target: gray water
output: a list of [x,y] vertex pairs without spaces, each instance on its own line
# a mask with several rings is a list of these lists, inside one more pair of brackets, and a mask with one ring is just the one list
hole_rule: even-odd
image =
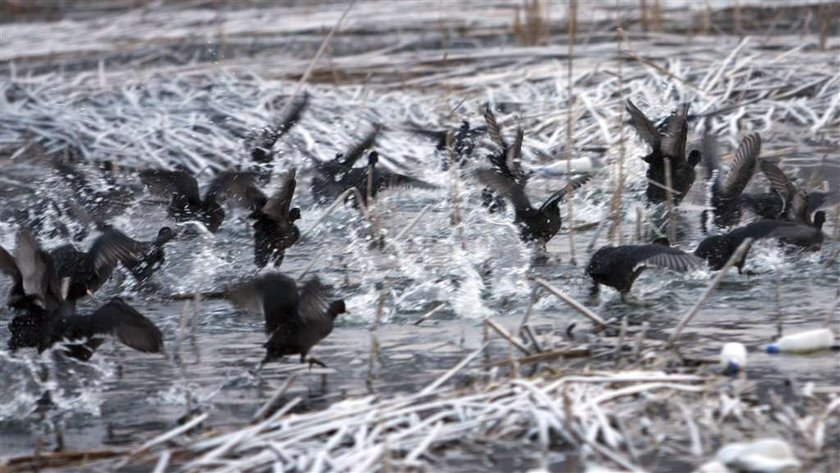
[[[421,390],[483,343],[483,320],[489,317],[514,332],[529,305],[530,275],[543,277],[606,319],[626,317],[632,329],[650,323],[649,339],[663,340],[706,289],[715,273],[703,270],[682,274],[650,270],[639,278],[626,302],[608,287],[592,300],[584,270],[594,229],[576,231],[573,263],[566,206],[562,208],[565,228],[547,246],[547,257],[519,240],[510,213],[490,214],[479,204],[480,188],[466,171],[460,184],[465,238],[451,225],[451,181],[431,143],[405,132],[404,127],[455,125],[463,117],[478,125],[485,102],[497,104],[509,137],[521,119],[526,131],[526,167],[536,169],[564,154],[566,76],[559,77],[554,55],[566,50],[563,44],[543,53],[493,57],[500,45],[513,45],[505,29],[508,16],[458,13],[441,1],[452,17],[413,19],[398,8],[365,3],[365,14],[348,20],[352,33],[336,36],[336,71],[320,71],[309,87],[313,103],[300,123],[278,145],[277,173],[296,165],[300,176],[295,201],[304,211],[299,227],[307,233],[326,210],[313,204],[309,187],[311,157],[330,158],[378,121],[391,127],[377,143],[385,164],[439,185],[439,190],[395,190],[383,193],[376,206],[377,221],[389,241],[385,249],[372,248],[364,219],[352,207],[340,208],[287,252],[281,271],[296,277],[317,258],[311,270],[346,299],[349,313],[339,317],[335,331],[311,352],[329,367],[312,369],[291,357],[254,372],[264,353],[263,321],[220,300],[206,299],[188,309],[193,316],[179,348],[176,338],[186,303],[169,295],[209,291],[254,276],[252,237],[243,212],[233,210],[216,236],[178,226],[180,236],[167,247],[167,262],[156,276],[157,292],[136,291],[126,274],[118,274],[79,310],[84,313],[119,295],[160,326],[165,334],[166,355],[147,355],[107,342],[87,364],[65,359],[52,352],[6,351],[7,323],[0,324],[0,452],[4,457],[56,449],[58,430],[68,451],[134,445],[156,436],[198,411],[209,413],[203,428],[225,430],[242,426],[291,376],[295,376],[285,398],[303,397],[299,410],[319,409],[339,399],[370,394],[393,395]],[[67,198],[53,175],[20,153],[33,132],[51,150],[84,144],[88,159],[117,159],[121,164],[148,167],[182,164],[195,171],[208,166],[218,170],[243,159],[241,135],[262,126],[272,115],[266,102],[291,94],[297,77],[323,37],[322,26],[334,24],[334,4],[294,14],[316,16],[308,30],[283,30],[300,18],[276,16],[279,30],[252,38],[246,10],[218,13],[236,15],[224,63],[216,37],[163,47],[138,40],[139,47],[73,55],[73,47],[85,52],[84,21],[62,23],[52,38],[50,24],[19,24],[2,57],[18,57],[20,64],[0,63],[3,105],[0,114],[0,245],[12,249],[17,228],[10,215],[45,198]],[[748,266],[757,276],[729,274],[685,331],[681,353],[692,358],[714,357],[724,342],[741,341],[751,350],[747,374],[762,401],[793,398],[805,384],[840,385],[840,354],[829,351],[806,355],[766,355],[762,349],[781,329],[785,334],[820,327],[830,318],[837,332],[840,264],[825,265],[837,243],[827,242],[820,252],[793,256],[773,242],[758,242],[751,251]],[[602,157],[604,166],[574,197],[575,225],[595,223],[606,216],[617,155],[619,97],[612,92],[614,45],[595,34],[579,46],[575,77],[597,111],[577,118],[575,157]],[[749,128],[762,131],[763,149],[805,181],[825,181],[833,191],[840,187],[837,129],[827,126],[815,132],[797,116],[824,113],[835,86],[830,74],[825,94],[757,102],[744,107]],[[655,38],[634,44],[698,85],[712,75],[741,40],[735,37]],[[623,69],[631,97],[663,116],[679,99],[693,98],[702,110],[722,105],[738,78],[695,97],[693,88],[680,88],[635,62]],[[810,50],[775,58],[794,47],[761,37],[741,54],[761,56],[755,67],[787,79],[797,71],[832,69],[831,52]],[[563,302],[541,290],[530,321],[539,332],[561,339],[571,325],[584,340],[591,325]],[[627,130],[628,189],[623,198],[623,241],[633,240],[636,206],[644,206],[643,147]],[[151,239],[167,221],[164,207],[144,196],[113,224],[138,239]],[[699,178],[681,211],[682,248],[690,250],[698,243],[704,186]],[[138,29],[137,36],[173,23],[218,30],[186,14],[168,16],[153,12],[119,18]],[[736,145],[742,110],[735,109],[714,120],[725,153]],[[498,445],[494,452],[501,462],[486,466],[502,470],[528,468],[513,446]],[[486,451],[479,445],[474,450],[449,453],[443,464],[467,472]],[[535,177],[528,188],[535,202],[566,181],[565,177]],[[484,361],[474,363],[452,382],[459,386],[490,372]],[[614,367],[603,359],[554,361],[553,367]],[[510,344],[498,339],[489,349],[490,362],[509,358]],[[29,57],[25,50],[30,45],[55,46],[62,56]],[[414,89],[401,74],[416,54],[420,81]],[[836,235],[837,194],[833,195],[825,234]],[[401,240],[394,239],[427,205],[431,208]],[[439,60],[451,49],[467,56],[451,63]],[[442,302],[445,307],[419,325],[413,323]],[[701,124],[691,124],[690,146],[700,139]],[[373,330],[381,293],[385,299],[377,330]],[[756,174],[752,190],[764,190],[767,181]],[[476,151],[476,162],[485,164],[486,143]],[[128,29],[100,40],[121,42]],[[67,241],[43,237],[48,249]],[[671,61],[675,49],[689,51],[680,61]],[[0,294],[9,291],[9,278],[1,277]],[[575,460],[567,457],[557,462],[575,470]],[[587,146],[607,148],[606,154],[582,149]],[[38,404],[47,391],[53,406]],[[0,316],[5,323],[12,314],[3,306]],[[217,14],[196,9],[197,18]],[[608,243],[603,232],[594,248]],[[462,33],[462,43],[448,36]],[[372,357],[372,340],[380,346]]]

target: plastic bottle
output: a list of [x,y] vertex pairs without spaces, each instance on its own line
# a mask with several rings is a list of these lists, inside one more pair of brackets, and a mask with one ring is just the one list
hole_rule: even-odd
[[746,348],[742,343],[734,342],[723,344],[720,355],[720,365],[724,374],[735,374],[745,367],[747,362],[747,352]]
[[834,338],[832,331],[827,328],[802,332],[784,336],[780,338],[774,343],[768,345],[766,351],[772,354],[783,352],[792,353],[804,353],[826,349],[830,349],[833,346]]

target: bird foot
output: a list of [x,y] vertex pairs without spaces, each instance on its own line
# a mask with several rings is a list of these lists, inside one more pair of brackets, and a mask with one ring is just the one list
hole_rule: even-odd
[[749,277],[752,276],[757,276],[761,273],[750,270],[744,270],[742,274],[743,274]]
[[309,364],[309,368],[312,369],[313,364],[316,364],[324,368],[327,368],[327,365],[321,361],[316,358],[312,357],[310,357],[306,360]]

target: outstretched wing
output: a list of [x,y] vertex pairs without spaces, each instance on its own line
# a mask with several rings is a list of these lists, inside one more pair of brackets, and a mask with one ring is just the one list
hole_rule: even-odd
[[197,180],[185,171],[153,170],[144,170],[140,172],[141,181],[149,188],[151,192],[167,197],[174,196],[185,198],[192,204],[197,205],[201,202]]
[[671,158],[674,162],[674,167],[680,166],[684,163],[687,135],[687,119],[689,107],[689,103],[684,103],[679,105],[675,111],[666,120],[664,129],[661,140],[661,149],[663,156]]
[[258,280],[241,283],[227,287],[224,292],[224,296],[232,303],[236,306],[252,314],[262,316],[264,312],[263,298],[260,290],[261,284]]
[[15,281],[19,281],[21,277],[20,272],[14,259],[10,253],[1,246],[0,247],[0,272],[7,275],[12,277]]
[[641,139],[647,143],[653,150],[657,149],[660,143],[659,133],[655,126],[642,111],[638,109],[632,101],[628,99],[626,103],[626,111],[629,112],[631,124]]
[[495,170],[487,169],[480,169],[475,172],[479,181],[509,199],[517,209],[531,209],[531,204],[525,192],[524,185],[511,177]]
[[15,259],[22,282],[24,294],[37,296],[45,302],[48,291],[57,294],[57,278],[54,272],[49,255],[41,249],[32,231],[28,228],[22,227],[19,231]]
[[149,243],[136,241],[117,229],[109,226],[93,243],[88,252],[93,259],[95,270],[98,274],[104,274],[114,268],[118,262],[129,264],[135,263],[142,259],[150,247]]
[[787,202],[797,193],[797,188],[783,171],[776,165],[765,159],[758,159],[760,169],[770,182],[773,189],[784,197]]
[[287,113],[276,122],[271,125],[264,128],[256,139],[249,143],[252,160],[259,163],[266,163],[271,161],[271,151],[277,140],[290,130],[292,126],[300,120],[300,117],[308,105],[309,101],[309,95],[306,94],[294,100]]
[[380,124],[375,124],[373,129],[367,133],[361,141],[357,143],[344,154],[341,163],[345,171],[353,166],[358,159],[368,150],[373,147],[382,128]]
[[591,175],[582,175],[571,180],[565,187],[560,190],[555,192],[546,199],[540,208],[541,211],[551,206],[559,203],[570,191],[578,189],[591,179]]
[[205,199],[211,199],[218,202],[222,202],[228,198],[231,198],[233,202],[242,207],[252,211],[262,208],[267,200],[267,196],[258,188],[258,174],[251,172],[225,171],[216,176],[211,182],[207,191]]
[[136,350],[149,353],[160,353],[163,349],[163,335],[160,329],[150,320],[119,298],[115,298],[88,316],[71,316],[64,319],[65,328],[63,335],[67,338],[75,338],[92,337],[96,335],[113,335],[124,344]]
[[269,217],[280,226],[287,226],[290,224],[289,217],[289,213],[296,186],[296,169],[292,167],[285,175],[281,185],[275,193],[270,197],[262,208],[262,213]]
[[704,260],[694,255],[675,248],[657,244],[650,244],[635,248],[631,255],[634,271],[640,268],[655,267],[669,269],[682,272],[700,267],[704,264]]
[[487,128],[487,132],[493,142],[500,146],[504,150],[508,150],[508,145],[501,132],[501,130],[498,124],[495,116],[491,109],[488,106],[485,110],[484,116]]
[[300,291],[298,310],[301,320],[304,324],[321,319],[326,316],[327,310],[329,306],[328,302],[330,291],[328,287],[322,284],[318,278],[314,278],[304,283]]
[[759,133],[753,133],[744,137],[739,146],[732,161],[723,186],[723,194],[727,197],[735,197],[740,195],[746,187],[753,175],[755,168],[757,159],[761,149],[761,139]]

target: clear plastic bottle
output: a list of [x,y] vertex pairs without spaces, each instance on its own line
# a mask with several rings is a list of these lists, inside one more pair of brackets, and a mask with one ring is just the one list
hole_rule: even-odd
[[767,352],[773,354],[782,352],[789,353],[804,353],[827,349],[831,349],[834,342],[834,337],[831,329],[827,328],[807,331],[784,336],[780,338],[774,343],[767,346]]

